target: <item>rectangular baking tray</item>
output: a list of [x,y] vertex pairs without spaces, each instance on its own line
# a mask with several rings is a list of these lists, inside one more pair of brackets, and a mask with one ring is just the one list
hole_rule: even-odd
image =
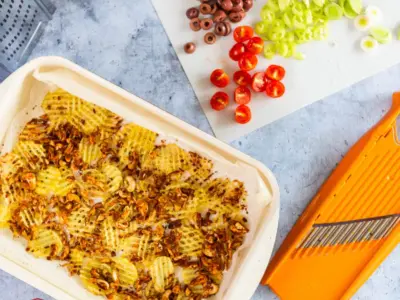
[[[9,76],[0,86],[0,140],[2,140],[17,111],[10,111],[4,108],[10,103],[4,103],[3,95],[7,93],[10,87],[16,84],[33,84],[29,78],[36,69],[49,70],[60,68],[66,69],[80,76],[88,88],[95,87],[110,95],[117,101],[123,102],[127,109],[138,111],[148,120],[160,123],[179,140],[189,142],[197,149],[207,152],[213,152],[233,163],[244,163],[253,167],[257,170],[263,186],[272,196],[271,204],[263,211],[262,221],[255,230],[254,240],[249,248],[245,249],[238,259],[240,265],[237,272],[229,284],[226,300],[241,300],[250,299],[257,287],[270,259],[275,241],[278,226],[280,197],[278,184],[273,174],[268,168],[258,161],[173,116],[77,65],[61,57],[41,57],[26,64]],[[38,270],[34,271],[32,265],[36,263],[29,264],[9,259],[6,253],[0,252],[0,268],[14,276],[57,299],[64,300],[76,299],[68,292],[71,287],[68,283],[61,285],[48,276],[42,276]],[[21,108],[23,104],[19,103],[15,107]],[[67,273],[62,268],[58,271]]]

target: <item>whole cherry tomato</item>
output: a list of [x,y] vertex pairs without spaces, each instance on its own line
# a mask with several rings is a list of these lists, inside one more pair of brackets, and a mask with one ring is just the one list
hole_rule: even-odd
[[217,69],[213,71],[210,77],[210,79],[211,83],[218,87],[222,88],[227,86],[228,85],[230,80],[229,77],[225,71],[221,69]]
[[258,54],[262,52],[264,47],[264,41],[259,37],[254,37],[249,40],[247,45],[246,46],[246,50],[251,53],[254,54]]
[[243,86],[240,86],[236,88],[234,92],[234,101],[240,105],[247,104],[251,101],[251,92],[247,87]]
[[238,26],[234,31],[233,36],[236,42],[243,42],[248,40],[253,37],[254,33],[254,31],[252,27],[248,26]]
[[270,65],[267,69],[265,73],[267,78],[273,80],[279,81],[283,79],[284,77],[286,72],[284,68],[280,66],[276,65]]
[[252,89],[256,92],[264,92],[266,88],[265,72],[258,72],[253,75],[251,85]]
[[218,92],[214,94],[210,100],[210,104],[213,109],[219,111],[225,109],[229,102],[229,95],[224,92]]
[[236,71],[233,76],[233,79],[235,83],[241,86],[245,86],[251,83],[251,75],[245,71],[239,70],[240,71]]
[[243,54],[238,63],[239,64],[239,68],[244,71],[250,71],[254,69],[257,65],[258,64],[258,60],[256,56],[250,53],[245,52],[247,53]]
[[279,81],[273,80],[271,80],[266,83],[266,93],[269,97],[274,98],[278,98],[282,96],[285,92],[285,87],[283,83]]
[[236,43],[231,49],[229,53],[230,58],[235,61],[239,61],[239,60],[244,53],[246,52],[246,48],[244,44],[242,43]]
[[235,113],[235,119],[237,123],[243,124],[248,123],[251,119],[251,111],[249,107],[245,105],[240,105],[236,108]]

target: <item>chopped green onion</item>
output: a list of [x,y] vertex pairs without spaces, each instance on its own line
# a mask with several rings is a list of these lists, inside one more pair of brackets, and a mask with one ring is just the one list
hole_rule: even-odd
[[278,0],[278,4],[281,11],[284,11],[290,4],[291,0]]
[[320,26],[322,25],[315,27],[313,30],[313,36],[314,40],[318,40],[323,41],[321,40],[326,40],[328,36],[328,28],[325,26]]
[[257,23],[255,27],[255,31],[259,36],[263,35],[267,33],[269,29],[269,24],[265,21],[261,21]]
[[267,43],[269,44],[265,44],[264,49],[264,57],[268,59],[272,59],[274,57],[276,53],[276,49],[274,44],[272,43]]
[[296,52],[293,54],[293,58],[297,59],[298,60],[304,60],[305,58],[305,54],[304,54],[300,52]]
[[378,26],[371,28],[369,34],[381,44],[385,44],[391,42],[392,38],[392,34],[390,30],[385,27],[381,26]]
[[357,15],[361,13],[362,9],[362,0],[347,0],[348,5],[351,7],[351,8]]
[[272,41],[279,41],[283,39],[286,33],[286,31],[283,27],[279,27],[275,26],[269,30],[268,35],[269,39]]
[[293,14],[299,16],[303,16],[303,11],[306,9],[304,4],[300,2],[297,2],[293,4],[292,9]]
[[351,19],[355,18],[355,17],[359,14],[355,12],[350,5],[348,1],[346,2],[345,3],[343,7],[343,11],[345,16]]
[[287,31],[284,38],[284,41],[289,42],[295,42],[295,34],[292,32]]
[[313,15],[311,10],[306,10],[304,14],[305,19],[305,23],[308,25],[311,25],[313,22]]
[[343,16],[343,11],[342,7],[335,3],[331,3],[327,5],[326,5],[324,9],[324,12],[326,16],[327,16],[329,20],[337,20],[342,18]]
[[263,7],[265,8],[266,7],[272,10],[273,11],[279,11],[279,6],[277,0],[268,0],[267,4]]
[[323,7],[325,3],[325,0],[313,0],[313,3],[318,6],[321,7]]
[[304,18],[300,16],[296,15],[293,18],[293,27],[296,29],[303,29],[303,31],[306,27],[306,25],[304,21]]
[[285,25],[289,28],[293,27],[293,23],[292,21],[293,15],[289,12],[285,12],[283,15],[282,19]]
[[260,14],[263,21],[264,20],[266,22],[271,23],[275,18],[275,13],[273,11],[268,8],[264,9],[262,9]]
[[347,0],[339,0],[338,3],[343,9],[346,1]]

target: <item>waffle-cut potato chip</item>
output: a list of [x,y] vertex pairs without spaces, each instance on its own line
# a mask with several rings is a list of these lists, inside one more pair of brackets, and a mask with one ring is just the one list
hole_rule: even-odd
[[90,292],[96,295],[100,295],[104,296],[109,294],[113,291],[110,289],[105,289],[101,288],[101,284],[97,284],[100,283],[99,279],[93,278],[91,273],[94,268],[96,272],[98,271],[104,274],[105,273],[112,274],[112,269],[110,265],[103,263],[98,260],[94,258],[89,258],[84,260],[83,266],[80,272],[80,277],[85,288]]
[[102,171],[104,174],[106,178],[107,182],[107,192],[111,194],[115,192],[120,188],[123,178],[122,179],[122,174],[118,167],[115,166],[110,164],[107,164],[103,166]]
[[85,252],[76,249],[72,249],[70,253],[71,263],[72,263],[80,268],[83,264],[84,259],[86,256]]
[[191,283],[198,275],[199,271],[198,269],[188,268],[184,268],[182,271],[182,275],[183,283],[187,285]]
[[43,217],[44,212],[42,211],[37,207],[26,207],[18,211],[18,215],[23,225],[27,228],[33,227],[42,224],[44,219],[44,215]]
[[139,156],[142,162],[148,154],[154,149],[154,145],[157,135],[156,133],[133,123],[129,123],[121,128],[117,134],[115,138],[115,145],[118,149],[118,155],[120,162],[122,168],[129,164],[129,158],[132,151],[136,152]]
[[66,196],[69,192],[69,191],[75,187],[75,183],[73,174],[71,170],[67,168],[63,168],[59,169],[55,167],[51,166],[46,169],[39,172],[37,176],[37,182],[36,193],[43,196],[48,196],[52,195],[61,196]]
[[101,235],[103,239],[104,245],[111,251],[117,251],[120,242],[119,235],[119,230],[118,230],[114,221],[112,217],[108,217],[103,221],[102,226]]
[[190,227],[182,227],[178,229],[182,236],[179,241],[179,249],[181,253],[192,257],[196,257],[200,255],[201,255],[204,239],[202,232],[200,230]]
[[81,190],[82,196],[89,198],[102,198],[104,201],[106,198],[107,189],[106,184],[106,178],[104,174],[100,170],[94,169],[90,169],[83,171],[80,179],[77,183]]
[[154,297],[153,298],[157,296],[158,292],[155,288],[155,283],[152,281],[150,281],[147,285],[145,291],[145,296],[148,298]]
[[23,187],[19,184],[10,184],[6,182],[4,182],[1,187],[1,193],[3,196],[10,204],[18,202],[23,201],[27,198],[27,193]]
[[46,258],[50,256],[54,256],[58,255],[62,252],[63,248],[63,244],[60,236],[55,231],[44,228],[40,227],[34,228],[33,233],[33,238],[28,243],[28,251],[38,258]]
[[95,228],[95,224],[91,221],[88,218],[88,216],[90,209],[86,207],[82,207],[77,210],[72,212],[68,218],[67,224],[70,235],[80,237],[86,237],[90,236],[93,232]]
[[22,141],[29,141],[40,142],[44,141],[48,139],[48,134],[47,136],[49,124],[48,119],[46,115],[43,115],[43,116],[33,119],[27,123],[22,131],[19,136],[19,140]]
[[2,195],[0,195],[0,229],[8,227],[8,221],[10,218],[10,210],[9,212],[10,206],[9,208],[10,204],[7,198]]
[[118,276],[120,284],[123,288],[128,288],[130,287],[137,281],[138,277],[138,273],[136,268],[134,264],[131,263],[128,259],[120,257],[114,257],[113,260],[115,267],[116,268],[118,272]]
[[212,174],[212,170],[214,165],[212,161],[206,158],[202,157],[199,154],[191,152],[189,153],[191,162],[189,171],[190,175],[188,179],[189,182],[193,184],[202,184],[204,180],[207,180]]
[[104,140],[110,138],[116,134],[121,127],[121,124],[123,120],[120,116],[116,115],[117,114],[110,113],[107,120],[100,129],[99,132],[99,136],[100,140]]
[[190,158],[188,153],[181,148],[175,144],[166,144],[158,147],[149,154],[143,165],[143,169],[157,171],[165,174],[169,174],[176,171],[181,170],[188,170],[190,167]]
[[14,151],[29,168],[33,170],[38,170],[36,169],[40,168],[40,164],[44,163],[44,160],[46,156],[45,150],[43,146],[32,141],[21,141],[14,147]]
[[104,134],[111,134],[117,130],[121,121],[121,118],[113,113],[106,109],[81,99],[61,89],[59,89],[54,92],[47,94],[42,104],[42,107],[47,114],[51,122],[51,129],[57,129],[62,125],[68,122],[86,134],[92,133],[98,130],[101,131],[104,127]]
[[169,257],[161,256],[162,257],[157,257],[154,261],[150,269],[150,274],[154,283],[154,289],[158,292],[164,292],[165,288],[169,285],[171,281],[170,276],[175,273],[174,272],[174,266],[170,258]]
[[145,233],[143,234],[135,234],[126,238],[121,242],[119,250],[123,252],[122,257],[130,257],[133,255],[136,257],[141,258],[143,263],[147,265],[150,260],[151,262],[154,257],[155,253],[154,243],[152,242],[150,234]]
[[102,153],[101,152],[100,147],[98,144],[94,144],[90,143],[88,138],[83,138],[80,143],[79,146],[79,153],[83,161],[91,166],[97,163],[97,162],[101,157]]
[[15,153],[8,153],[6,154],[0,158],[0,174],[1,178],[7,180],[11,178],[17,174],[20,169],[24,166],[24,164],[20,157],[20,156]]

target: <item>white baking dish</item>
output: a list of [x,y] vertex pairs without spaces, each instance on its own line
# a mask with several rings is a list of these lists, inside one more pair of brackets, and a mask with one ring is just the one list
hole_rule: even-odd
[[[261,219],[254,231],[254,235],[250,247],[243,249],[237,259],[238,262],[235,273],[228,284],[229,287],[222,298],[232,300],[241,300],[250,299],[256,289],[269,261],[273,248],[277,231],[279,212],[279,189],[275,178],[269,169],[259,162],[205,133],[161,110],[154,106],[63,58],[55,57],[44,57],[33,60],[19,69],[0,85],[0,140],[4,143],[4,137],[11,127],[14,118],[27,104],[35,79],[33,75],[37,70],[44,71],[48,70],[63,73],[74,74],[73,80],[67,76],[66,85],[77,79],[82,89],[89,91],[93,89],[110,98],[120,107],[122,106],[126,111],[151,123],[155,124],[169,134],[199,150],[222,158],[234,164],[244,164],[252,167],[257,170],[261,188],[270,198],[271,202],[261,213]],[[79,283],[78,278],[71,279],[63,268],[55,266],[55,262],[50,262],[36,259],[26,253],[21,242],[13,240],[7,231],[0,231],[0,268],[57,299],[77,299],[84,300],[97,298],[86,291]]]

